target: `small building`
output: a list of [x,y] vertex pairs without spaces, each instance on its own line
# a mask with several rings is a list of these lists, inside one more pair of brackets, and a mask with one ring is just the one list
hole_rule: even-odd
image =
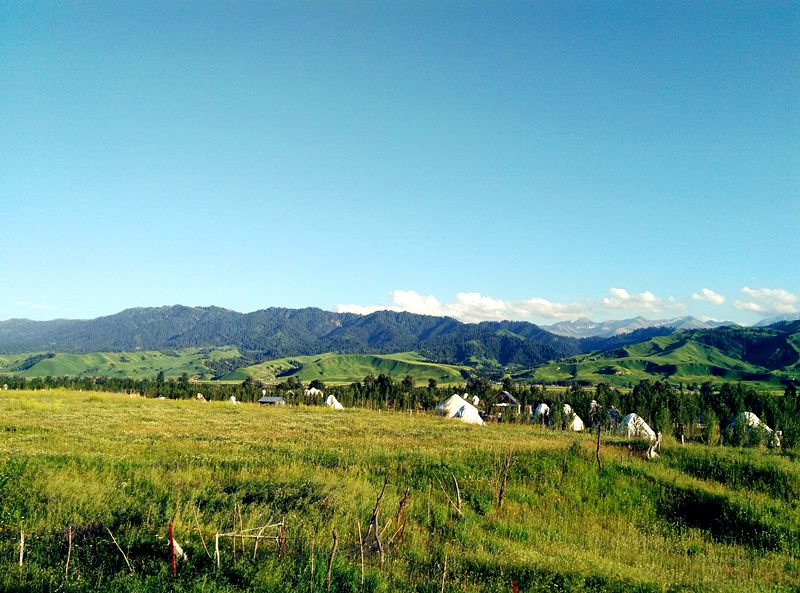
[[277,396],[264,396],[258,400],[258,405],[285,405],[286,403],[283,397]]
[[517,414],[521,414],[522,409],[521,404],[513,395],[506,391],[500,391],[496,396],[496,403],[493,405],[502,409],[508,409],[509,411],[513,411]]

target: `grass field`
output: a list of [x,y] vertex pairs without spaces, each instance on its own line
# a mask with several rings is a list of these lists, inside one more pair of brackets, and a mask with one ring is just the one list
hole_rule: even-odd
[[608,353],[593,353],[546,363],[526,372],[519,374],[517,378],[538,381],[558,381],[581,380],[595,384],[603,382],[616,386],[622,386],[648,379],[666,379],[674,383],[682,382],[687,384],[709,382],[716,384],[744,381],[756,388],[773,389],[783,388],[781,378],[787,376],[800,380],[800,373],[796,364],[779,372],[771,372],[763,368],[724,354],[716,348],[700,344],[681,333],[654,338],[622,349],[620,354]]
[[191,348],[167,352],[151,351],[79,354],[55,353],[50,355],[43,353],[31,353],[11,355],[0,355],[0,374],[11,374],[29,377],[62,376],[93,376],[147,378],[154,379],[159,372],[163,371],[166,377],[179,377],[184,373],[206,379],[211,379],[210,370],[205,363],[212,360],[235,358],[241,356],[237,348]]
[[275,383],[281,381],[290,373],[306,383],[318,379],[328,384],[347,384],[363,380],[365,376],[371,374],[376,377],[382,373],[392,377],[396,381],[402,380],[407,375],[413,378],[416,384],[425,385],[431,377],[441,385],[465,383],[467,367],[432,363],[413,352],[386,355],[325,354],[310,356],[302,356],[273,360],[239,370],[265,383]]
[[[667,446],[660,460],[645,463],[636,447],[615,439],[603,442],[601,472],[595,464],[592,436],[558,433],[527,425],[469,426],[426,415],[296,407],[276,408],[187,401],[159,401],[100,393],[0,391],[0,591],[325,591],[335,529],[339,541],[330,566],[330,591],[440,591],[444,574],[444,591],[510,591],[515,579],[521,591],[796,591],[800,584],[800,468],[797,461],[771,451]],[[257,553],[251,540],[220,543],[220,569],[206,553],[203,541],[213,557],[215,533],[256,527],[286,518],[285,549],[279,551],[274,540],[262,541]],[[388,471],[388,485],[378,513],[384,561],[372,536],[365,541],[363,586],[358,524],[363,538]],[[179,561],[177,578],[169,573],[167,527],[170,518],[188,559]],[[507,451],[511,462],[502,508],[496,505]],[[20,531],[27,533],[23,567],[18,566]],[[457,498],[454,478],[458,480],[463,517],[454,508]],[[409,504],[399,510],[407,487]],[[109,529],[128,561],[110,538]],[[71,534],[70,566],[66,566]]]

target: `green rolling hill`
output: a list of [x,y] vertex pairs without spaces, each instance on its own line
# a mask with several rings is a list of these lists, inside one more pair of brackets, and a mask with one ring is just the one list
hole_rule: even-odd
[[238,358],[242,356],[236,348],[189,348],[175,351],[103,352],[82,354],[60,353],[35,353],[0,355],[0,374],[17,375],[28,377],[61,376],[95,376],[114,377],[155,378],[159,372],[164,372],[166,377],[179,377],[184,373],[204,379],[211,379],[213,375],[212,367],[215,362]]
[[274,383],[282,381],[291,375],[306,383],[318,379],[326,383],[335,384],[350,383],[363,380],[365,376],[385,374],[396,380],[400,380],[407,375],[411,376],[417,384],[426,384],[431,377],[441,384],[464,383],[470,367],[432,363],[413,352],[406,352],[388,355],[337,354],[329,353],[313,356],[299,356],[268,361],[241,369],[222,378],[229,379],[245,374],[265,383]]
[[744,381],[770,388],[780,387],[786,380],[800,380],[800,325],[795,322],[761,329],[727,328],[713,330],[681,331],[617,349],[571,357],[549,362],[517,375],[518,379],[538,381],[587,381],[593,383],[605,382],[613,385],[622,386],[645,379],[666,379],[673,382],[700,383],[708,381],[714,383]]

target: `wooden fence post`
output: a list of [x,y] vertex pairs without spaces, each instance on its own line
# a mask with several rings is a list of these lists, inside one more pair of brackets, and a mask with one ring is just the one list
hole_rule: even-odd
[[177,570],[175,550],[174,534],[173,525],[171,521],[168,526],[169,530],[169,545],[171,561],[171,567],[173,576],[177,576]]
[[22,568],[23,564],[24,553],[25,541],[25,534],[24,530],[21,530],[20,535],[19,554],[19,558],[18,563],[20,568]]

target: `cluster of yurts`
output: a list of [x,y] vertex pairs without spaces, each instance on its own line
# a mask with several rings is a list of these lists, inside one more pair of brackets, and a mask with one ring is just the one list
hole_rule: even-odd
[[[484,420],[476,406],[479,402],[479,398],[465,393],[463,397],[456,394],[437,405],[437,414],[449,418],[472,424],[484,424]],[[610,408],[608,412],[612,420],[612,425],[617,434],[631,438],[642,438],[654,441],[659,437],[655,431],[637,414],[631,413],[624,416],[615,408]],[[770,446],[780,446],[780,432],[776,433],[751,412],[743,412],[729,422],[728,430],[731,430],[738,418],[748,430],[763,430],[767,436],[767,441]],[[577,432],[584,430],[585,425],[581,418],[577,415],[569,404],[563,404],[563,413],[566,429]],[[537,424],[549,424],[550,418],[550,407],[544,403],[540,403],[535,407],[530,415],[530,422]],[[599,404],[593,400],[591,404],[593,409]],[[468,402],[466,398],[472,399],[472,403]]]

